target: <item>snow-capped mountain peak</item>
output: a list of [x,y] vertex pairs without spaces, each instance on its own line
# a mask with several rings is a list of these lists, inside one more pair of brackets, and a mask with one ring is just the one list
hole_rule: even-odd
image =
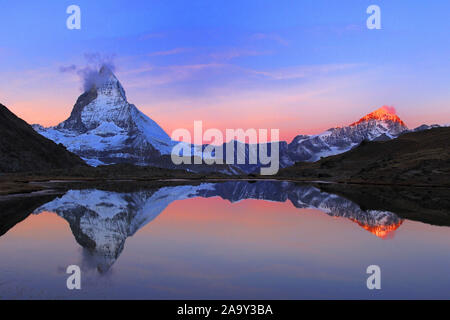
[[172,147],[174,143],[166,132],[154,121],[140,111],[132,104],[127,101],[125,91],[114,73],[104,65],[99,71],[89,75],[87,89],[77,100],[69,118],[55,127],[45,128],[38,126],[34,127],[36,131],[57,143],[61,143],[92,165],[128,162],[138,164],[147,164],[165,154],[170,154]]
[[360,144],[363,140],[388,140],[396,137],[408,129],[404,122],[397,116],[394,108],[384,106],[362,117],[359,121],[353,123],[348,126],[332,128],[326,131],[321,134],[309,136],[305,135],[299,135],[290,143],[288,148],[289,156],[293,161],[315,161],[321,158],[345,152]]

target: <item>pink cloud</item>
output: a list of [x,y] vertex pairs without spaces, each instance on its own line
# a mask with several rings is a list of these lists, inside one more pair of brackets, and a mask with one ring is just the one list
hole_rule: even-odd
[[269,40],[277,42],[282,45],[286,46],[289,45],[289,42],[277,34],[273,33],[255,33],[252,38],[256,40]]
[[151,56],[165,56],[178,54],[190,51],[192,50],[188,48],[175,48],[170,50],[164,51],[160,51],[154,52],[148,55]]
[[262,75],[269,78],[276,80],[298,79],[302,78],[311,77],[328,74],[334,72],[352,69],[361,65],[357,64],[325,64],[323,65],[299,66],[273,70],[267,71],[252,71],[256,74]]
[[149,34],[145,34],[139,37],[138,40],[142,41],[145,40],[153,39],[157,38],[161,38],[165,37],[165,34],[161,33],[147,33]]
[[384,110],[387,113],[395,115],[397,114],[397,112],[395,108],[396,107],[391,106],[387,106],[385,105],[380,108],[380,109]]
[[211,53],[211,55],[210,55],[213,59],[222,60],[229,60],[240,57],[247,56],[256,56],[266,54],[269,52],[264,52],[252,50],[233,48],[234,49],[223,50],[219,52]]

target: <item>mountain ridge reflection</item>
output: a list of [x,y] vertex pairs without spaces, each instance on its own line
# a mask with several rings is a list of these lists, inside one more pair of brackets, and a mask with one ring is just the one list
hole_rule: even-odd
[[296,208],[310,208],[317,209],[333,217],[344,217],[356,223],[363,228],[381,238],[388,238],[402,224],[403,220],[395,214],[389,211],[363,210],[355,203],[342,197],[329,193],[323,192],[311,185],[299,185],[289,182],[265,181],[252,182],[240,181],[232,181],[219,183],[203,183],[199,185],[191,185],[171,186],[133,192],[119,192],[91,189],[67,191],[64,195],[41,206],[35,210],[34,215],[43,212],[54,212],[67,221],[76,240],[90,255],[90,264],[96,265],[100,274],[108,271],[123,251],[126,239],[153,220],[166,209],[168,205],[174,201],[200,197],[204,198],[219,197],[233,203],[246,199],[255,199],[268,201],[283,202],[289,200]]

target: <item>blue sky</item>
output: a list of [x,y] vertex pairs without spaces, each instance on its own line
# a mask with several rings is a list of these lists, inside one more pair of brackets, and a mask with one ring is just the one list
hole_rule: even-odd
[[[117,75],[125,88],[130,101],[158,122],[169,132],[179,127],[191,128],[194,120],[203,120],[208,127],[280,128],[282,136],[288,140],[298,133],[316,133],[335,125],[344,125],[383,105],[393,105],[402,119],[411,127],[424,122],[450,122],[450,58],[450,36],[450,1],[363,1],[218,1],[212,0],[190,1],[48,1],[1,2],[0,7],[0,100],[28,122],[38,122],[46,125],[55,124],[67,118],[82,86],[76,74],[61,73],[60,68],[74,65],[80,68],[86,65],[85,55],[94,53],[106,57],[113,57]],[[73,3],[81,7],[82,30],[66,29],[66,8]],[[367,30],[366,25],[366,8],[372,4],[380,5],[382,30]]]

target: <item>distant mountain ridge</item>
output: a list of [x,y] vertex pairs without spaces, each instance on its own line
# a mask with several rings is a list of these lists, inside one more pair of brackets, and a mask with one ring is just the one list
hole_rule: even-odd
[[316,162],[298,162],[293,166],[279,170],[279,176],[289,178],[330,179],[334,181],[360,183],[397,184],[422,186],[427,185],[450,187],[450,127],[437,127],[429,129],[405,132],[397,138],[384,141],[364,141],[350,151],[322,159]]
[[321,134],[312,136],[300,135],[294,138],[288,147],[288,152],[290,157],[294,162],[305,161],[318,161],[321,157],[325,157],[345,152],[360,144],[363,140],[386,140],[394,138],[408,130],[404,122],[395,114],[394,109],[384,106],[363,117],[358,121],[344,127],[332,128]]
[[[62,143],[72,152],[78,155],[89,164],[95,166],[102,164],[130,163],[138,165],[149,165],[173,168],[170,157],[172,148],[179,142],[171,140],[168,134],[155,122],[127,101],[125,90],[110,69],[102,67],[97,75],[100,80],[78,98],[69,118],[55,127],[45,128],[39,125],[32,126],[37,132],[57,143]],[[314,162],[321,158],[346,152],[357,146],[363,141],[380,141],[392,139],[409,130],[405,123],[395,114],[395,109],[384,106],[348,126],[332,128],[318,135],[297,135],[290,144],[283,141],[279,142],[280,168],[291,166],[296,162]],[[258,158],[257,164],[249,164],[251,148],[249,144],[237,141],[232,141],[235,145],[234,157],[237,158],[239,144],[243,145],[245,164],[231,164],[216,168],[206,165],[193,165],[187,170],[196,171],[217,171],[230,174],[245,173],[256,173],[263,166]],[[226,144],[224,144],[224,161],[226,157]],[[272,150],[270,142],[267,149]],[[191,146],[191,150],[197,149]]]

